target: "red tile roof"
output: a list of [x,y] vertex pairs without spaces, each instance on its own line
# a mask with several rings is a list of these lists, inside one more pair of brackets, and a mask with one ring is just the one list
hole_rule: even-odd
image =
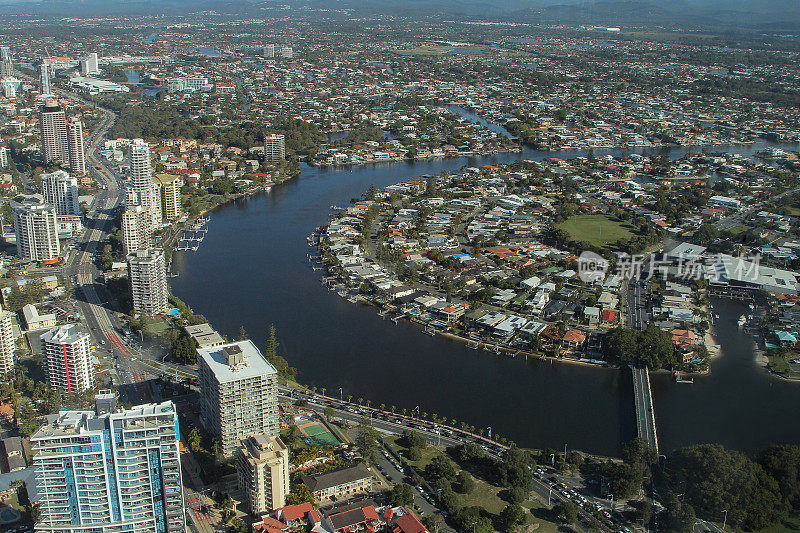
[[395,533],[428,533],[428,531],[420,521],[411,513],[408,512],[396,519],[395,524],[397,526],[394,530]]

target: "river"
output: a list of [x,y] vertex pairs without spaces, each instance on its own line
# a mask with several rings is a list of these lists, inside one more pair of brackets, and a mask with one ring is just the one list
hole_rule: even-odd
[[[215,210],[206,238],[196,253],[176,252],[172,268],[180,275],[170,281],[174,293],[207,317],[216,330],[234,339],[242,324],[259,347],[264,347],[269,323],[276,325],[283,355],[300,370],[299,381],[327,389],[328,394],[344,394],[410,410],[415,408],[485,428],[525,446],[581,449],[595,453],[616,455],[621,442],[635,436],[631,378],[625,371],[512,359],[466,348],[464,344],[426,335],[406,322],[383,321],[372,308],[352,304],[325,289],[307,261],[306,236],[328,219],[330,205],[345,205],[373,184],[380,188],[415,176],[474,165],[580,155],[586,152],[540,152],[527,149],[520,153],[504,153],[493,156],[327,169],[302,166],[300,177],[273,188],[270,193]],[[685,444],[714,441],[748,451],[770,442],[797,442],[800,438],[800,424],[796,424],[794,410],[800,403],[800,386],[776,380],[754,365],[753,353],[734,324],[741,310],[734,304],[719,304],[722,355],[713,361],[711,376],[695,379],[695,384],[676,384],[666,375],[654,376],[653,387],[661,450]],[[737,153],[751,154],[767,143],[729,148]],[[686,149],[669,149],[672,158],[680,157]],[[622,152],[596,150],[596,155]]]

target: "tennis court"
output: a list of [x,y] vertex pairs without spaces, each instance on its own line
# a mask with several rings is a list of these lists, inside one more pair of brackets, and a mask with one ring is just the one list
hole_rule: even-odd
[[300,425],[299,428],[302,434],[306,437],[310,444],[321,446],[336,446],[340,444],[339,439],[326,428],[323,424],[316,422],[312,422],[312,423]]

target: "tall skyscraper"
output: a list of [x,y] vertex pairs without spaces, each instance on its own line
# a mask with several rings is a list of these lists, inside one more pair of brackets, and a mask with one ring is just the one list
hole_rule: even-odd
[[166,267],[163,249],[158,248],[151,248],[144,250],[138,250],[131,253],[127,257],[132,293],[134,310],[138,313],[149,316],[157,315],[166,311],[168,307],[168,294],[166,278]]
[[67,136],[69,163],[71,173],[78,175],[84,175],[86,172],[85,155],[83,132],[83,126],[79,117],[75,116],[70,116],[67,122]]
[[41,150],[45,163],[68,163],[67,123],[64,110],[54,101],[48,101],[41,110],[40,119]]
[[285,159],[285,138],[283,134],[269,134],[265,136],[264,146],[265,160],[271,162],[277,162]]
[[264,357],[252,341],[247,340],[217,346],[198,349],[198,370],[201,395],[201,419],[206,429],[221,440],[223,455],[231,456],[242,438],[253,434],[264,433],[270,437],[278,434],[279,430],[277,395],[277,371]]
[[10,47],[6,46],[0,46],[0,78],[5,78],[13,76],[13,68],[12,57]]
[[186,528],[183,498],[179,445],[179,426],[174,403],[168,402],[140,405],[127,410],[117,409],[114,396],[108,392],[95,396],[95,411],[62,411],[47,417],[47,423],[31,437],[34,452],[33,463],[42,515],[36,525],[36,533],[184,533]]
[[7,167],[9,162],[8,157],[8,149],[5,145],[0,145],[0,168],[4,168]]
[[15,341],[12,326],[12,313],[0,307],[0,377],[4,376],[14,370],[15,350]]
[[161,210],[153,192],[153,184],[149,145],[141,139],[134,139],[130,146],[130,187],[133,193],[127,196],[134,197],[137,203],[149,209],[151,213],[153,228],[161,226]]
[[98,53],[89,53],[86,58],[88,70],[88,74],[95,74],[99,73]]
[[51,70],[50,65],[46,61],[42,60],[38,66],[39,70],[39,85],[41,94],[46,95],[52,94],[51,79]]
[[19,257],[26,260],[53,262],[58,259],[60,248],[58,237],[57,215],[54,207],[45,203],[41,195],[22,195],[10,201],[13,214],[17,251]]
[[285,506],[286,502],[286,495],[290,492],[289,485],[290,478],[289,467],[289,450],[279,437],[262,434],[255,434],[241,439],[236,452],[239,487],[243,490],[252,514],[269,513]]
[[182,181],[181,177],[177,175],[163,173],[155,175],[153,179],[158,188],[158,192],[157,197],[160,201],[161,210],[163,219],[170,222],[179,219],[182,215],[181,199],[180,192]]
[[269,58],[274,58],[275,54],[275,45],[269,44],[271,45],[265,45],[263,49],[263,56]]
[[46,372],[49,383],[53,388],[70,393],[79,393],[92,388],[95,383],[91,349],[91,339],[89,333],[76,324],[68,324],[55,327],[40,336],[40,343],[46,362]]
[[41,175],[42,189],[45,203],[55,207],[56,215],[80,215],[78,185],[77,178],[70,176],[66,171],[58,170],[52,173],[46,173]]
[[151,246],[153,230],[152,223],[152,217],[149,209],[139,205],[135,205],[126,209],[123,213],[122,218],[123,249],[126,256],[138,250],[145,250]]
[[280,53],[283,58],[289,59],[293,58],[293,50],[291,47],[285,46],[280,48]]

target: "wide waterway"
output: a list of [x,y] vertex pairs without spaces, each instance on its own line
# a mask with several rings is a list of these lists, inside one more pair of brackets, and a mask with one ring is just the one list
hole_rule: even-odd
[[[620,442],[635,436],[631,379],[628,373],[615,370],[509,358],[471,349],[460,343],[426,335],[421,329],[402,321],[397,325],[381,319],[372,308],[347,302],[320,284],[321,271],[313,271],[307,260],[306,236],[328,219],[331,205],[342,206],[374,184],[380,188],[412,177],[473,165],[508,162],[518,159],[568,158],[581,152],[539,152],[526,149],[520,154],[511,153],[475,159],[464,158],[329,169],[302,166],[300,177],[273,188],[270,193],[218,209],[213,213],[208,234],[196,253],[177,253],[172,268],[180,275],[172,280],[172,291],[209,319],[216,329],[234,339],[243,324],[252,339],[263,349],[269,323],[276,325],[283,355],[300,371],[299,380],[338,396],[340,386],[346,395],[404,408],[455,418],[478,427],[492,426],[493,432],[526,446],[580,449],[601,454],[618,454]],[[770,442],[800,442],[800,424],[796,424],[796,410],[800,403],[800,386],[770,377],[755,364],[749,339],[736,328],[736,319],[745,309],[735,303],[719,302],[717,309],[723,355],[712,361],[711,376],[696,378],[694,384],[676,384],[666,375],[653,376],[653,390],[661,451],[685,444],[715,442],[751,451]],[[765,144],[719,148],[750,155]],[[685,150],[674,149],[669,155],[679,158]],[[597,155],[622,151],[595,151]]]

